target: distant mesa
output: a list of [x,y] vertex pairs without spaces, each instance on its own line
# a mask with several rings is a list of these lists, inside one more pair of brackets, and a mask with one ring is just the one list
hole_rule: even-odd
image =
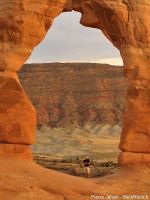
[[126,79],[123,75],[123,67],[120,67],[102,64],[82,63],[51,63],[49,64],[26,64],[19,73],[21,83],[25,91],[31,100],[37,111],[38,122],[37,123],[38,127],[45,125],[52,128],[57,127],[82,127],[88,124],[95,126],[99,124],[108,124],[112,125],[117,124],[122,125],[122,117],[124,109],[126,93],[128,84]]

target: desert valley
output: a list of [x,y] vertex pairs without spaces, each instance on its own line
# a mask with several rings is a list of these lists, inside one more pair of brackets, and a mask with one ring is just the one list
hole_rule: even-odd
[[[111,162],[117,163],[119,152],[119,143],[122,126],[124,108],[128,83],[123,74],[123,67],[113,66],[104,64],[86,63],[52,63],[48,64],[26,64],[19,73],[20,80],[25,91],[31,101],[37,110],[37,139],[36,144],[33,145],[33,149],[35,160],[50,167],[52,161],[61,163],[64,160],[71,160],[75,165],[77,159],[82,160],[86,154],[88,155],[93,159],[95,163],[100,162],[100,163]],[[79,167],[79,162],[78,165],[73,167]],[[65,166],[63,162],[63,169]]]

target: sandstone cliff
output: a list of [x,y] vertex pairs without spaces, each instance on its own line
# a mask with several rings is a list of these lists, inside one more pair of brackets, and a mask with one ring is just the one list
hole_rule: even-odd
[[122,123],[122,118],[125,102],[128,83],[123,74],[123,67],[119,67],[107,65],[98,64],[82,63],[52,63],[50,64],[26,64],[20,72],[19,75],[22,85],[31,100],[37,111],[38,122],[38,126],[44,125],[52,127],[82,127],[88,124],[95,126],[99,124],[110,124],[110,125]]
[[[31,54],[34,47],[42,41],[52,24],[55,17],[59,15],[62,11],[74,10],[78,11],[82,14],[81,23],[85,26],[101,29],[105,35],[120,51],[125,67],[125,73],[129,81],[123,129],[120,145],[121,152],[119,162],[123,165],[135,165],[136,167],[141,164],[150,164],[150,79],[150,25],[150,2],[147,0],[69,0],[67,6],[65,0],[36,0],[27,1],[25,0],[17,1],[19,0],[0,0],[0,7],[0,84],[0,129],[1,135],[0,139],[1,145],[1,171],[1,186],[0,195],[3,200],[14,199],[67,199],[71,200],[75,199],[89,199],[89,194],[87,197],[87,192],[90,194],[136,194],[134,193],[142,194],[146,193],[149,195],[149,170],[143,169],[137,170],[134,176],[134,170],[127,174],[110,177],[99,181],[88,181],[86,185],[83,179],[64,177],[58,173],[51,174],[43,169],[36,169],[36,166],[32,164],[6,160],[5,163],[3,158],[18,158],[23,152],[28,153],[28,145],[34,142],[35,124],[35,111],[20,86],[16,73]],[[26,149],[22,150],[13,143],[19,144],[21,147],[25,143]],[[37,185],[31,183],[33,179]],[[28,158],[26,155],[23,159]],[[56,196],[59,190],[59,195]]]
[[[36,126],[36,120],[34,108],[27,99],[25,94],[20,86],[16,73],[22,66],[31,54],[33,49],[42,41],[50,28],[55,18],[64,11],[77,11],[81,13],[81,18],[80,23],[84,26],[100,29],[104,34],[120,52],[124,64],[125,74],[129,81],[123,127],[120,144],[120,149],[122,153],[120,156],[120,163],[125,164],[134,163],[138,155],[138,162],[143,163],[143,153],[145,162],[149,162],[150,144],[150,117],[149,119],[150,111],[149,99],[150,89],[150,71],[149,67],[150,63],[150,32],[149,21],[150,5],[147,0],[140,1],[136,0],[55,0],[51,1],[41,0],[22,1],[14,0],[11,1],[5,0],[0,2],[0,61],[1,91],[0,95],[2,100],[0,114],[0,130],[3,134],[0,138],[0,142],[3,143],[2,148],[5,156],[5,149],[4,147],[6,143],[10,145],[15,143],[20,144],[25,144],[29,145],[34,142]],[[15,85],[11,85],[13,80]],[[23,116],[21,113],[27,113]],[[6,121],[6,119],[8,124],[4,125]],[[7,88],[8,85],[13,87]],[[30,120],[28,116],[32,116]],[[23,117],[24,123],[21,121]],[[12,102],[10,103],[10,97]]]

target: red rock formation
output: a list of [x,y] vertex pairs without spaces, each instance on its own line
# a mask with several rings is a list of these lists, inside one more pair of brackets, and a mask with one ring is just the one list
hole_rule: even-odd
[[[28,200],[64,200],[62,199],[71,200],[78,200],[101,199],[117,199],[117,198],[130,200],[131,199],[144,199],[149,200],[150,194],[149,186],[150,170],[147,168],[131,168],[125,169],[118,173],[117,176],[112,175],[107,177],[102,177],[95,179],[80,178],[61,173],[44,168],[30,161],[26,161],[24,160],[20,162],[16,160],[8,160],[0,160],[0,196],[2,200],[23,200],[21,199]],[[90,196],[93,195],[93,198]]]
[[35,111],[33,107],[26,96],[21,86],[20,85],[17,77],[16,74],[7,72],[2,74],[4,75],[0,77],[1,86],[0,97],[0,107],[1,111],[0,116],[0,130],[1,134],[0,141],[2,143],[23,144],[32,144],[34,141],[34,136],[30,133],[34,133],[35,119]]
[[15,159],[13,158],[21,160],[27,160],[25,159],[31,160],[33,159],[32,154],[32,152],[29,146],[30,145],[16,144],[7,144],[1,143],[0,146],[0,156],[1,160],[3,158]]
[[[150,50],[149,46],[150,42],[149,37],[150,37],[149,18],[150,6],[146,0],[141,2],[134,1],[130,0],[119,1],[97,0],[93,0],[89,1],[81,1],[77,4],[73,0],[71,7],[83,13],[82,15],[81,22],[83,25],[96,27],[101,29],[108,39],[119,49],[123,59],[125,69],[125,73],[129,81],[129,86],[128,95],[125,114],[121,141],[120,145],[120,149],[124,152],[131,152],[129,160],[125,153],[122,154],[126,163],[131,162],[136,162],[134,158],[138,153],[143,155],[144,152],[146,154],[143,158],[147,157],[146,161],[150,162],[148,154],[150,153],[150,121],[149,114],[150,116],[149,94],[150,94],[149,87],[150,83],[149,72],[150,57],[149,56]],[[93,19],[89,24],[89,18]],[[140,159],[140,155],[138,156]]]
[[[8,155],[6,156],[10,157],[17,155],[16,152],[19,148],[20,155],[22,153],[21,157],[26,157],[23,155],[27,154],[27,158],[31,158],[31,156],[28,156],[29,149],[30,148],[26,145],[33,144],[35,137],[35,127],[36,123],[35,116],[35,111],[32,105],[29,101],[20,84],[17,76],[16,73],[12,72],[0,72],[0,111],[0,148],[1,150],[0,157],[4,156],[5,158],[7,153]],[[28,151],[25,153],[23,152]],[[16,143],[16,148],[15,146]]]
[[[45,0],[36,1],[32,0],[30,2],[22,1],[15,0],[11,1],[4,0],[3,2],[0,2],[0,67],[0,132],[1,130],[0,141],[2,143],[13,144],[26,144],[26,145],[34,143],[34,138],[36,127],[36,118],[35,111],[33,107],[26,96],[18,80],[18,76],[14,73],[19,70],[23,64],[27,59],[31,53],[33,48],[43,39],[52,23],[54,18],[62,11],[65,2],[62,0],[51,1],[45,2]],[[8,157],[13,154],[16,156],[13,146],[7,149],[11,151],[9,152],[7,150]],[[1,150],[5,152],[0,154],[1,157],[5,156],[6,152],[2,146]],[[31,158],[31,156],[27,156],[27,158]]]
[[88,64],[78,63],[64,63],[66,64],[58,63],[51,64],[35,64],[25,65],[19,74],[19,77],[23,87],[31,100],[37,111],[37,122],[38,126],[44,125],[52,127],[68,127],[72,126],[77,127],[82,127],[88,123],[94,126],[98,124],[122,124],[122,113],[124,109],[125,102],[126,96],[126,92],[128,84],[127,81],[123,75],[123,67],[119,67],[107,65],[94,64],[86,63]]
[[[125,67],[125,71],[126,75],[129,80],[129,89],[123,128],[122,137],[120,145],[120,149],[125,152],[140,153],[150,153],[150,125],[149,86],[150,81],[149,74],[150,54],[149,42],[150,29],[149,26],[149,16],[150,6],[146,0],[141,1],[123,0],[100,0],[71,0],[37,1],[31,0],[29,4],[25,1],[20,2],[16,0],[11,1],[5,0],[0,3],[0,46],[0,68],[2,74],[6,71],[14,72],[20,69],[22,65],[27,59],[36,45],[42,41],[53,21],[53,19],[63,11],[69,11],[74,10],[82,13],[81,22],[82,25],[101,29],[107,38],[119,49],[122,56]],[[24,125],[24,129],[26,129],[26,125]],[[6,130],[5,134],[8,134]],[[31,112],[29,108],[29,113]]]
[[[150,163],[149,155],[150,153],[150,106],[149,102],[150,90],[150,67],[150,29],[149,25],[150,5],[148,0],[139,1],[135,0],[67,0],[67,5],[65,0],[29,0],[31,1],[24,0],[20,1],[16,0],[2,0],[0,4],[0,68],[2,81],[0,81],[1,97],[1,108],[0,112],[1,118],[0,125],[5,133],[1,131],[0,140],[4,143],[17,143],[22,144],[25,138],[25,143],[30,144],[33,140],[35,125],[35,114],[33,108],[20,88],[19,82],[12,81],[16,75],[9,73],[8,82],[8,88],[3,89],[3,80],[8,72],[14,72],[18,71],[29,56],[35,46],[41,42],[52,23],[54,18],[63,11],[74,10],[81,12],[82,16],[81,23],[85,26],[101,29],[107,38],[119,49],[122,56],[125,68],[125,73],[129,81],[129,88],[124,121],[124,125],[121,139],[120,148],[123,152],[121,159],[121,163]],[[84,195],[87,187],[76,179],[69,179],[67,175],[61,182],[57,174],[48,178],[53,183],[57,181],[56,176],[59,180],[58,187],[54,184],[49,186],[42,184],[45,179],[43,179],[43,169],[41,173],[37,173],[35,177],[42,182],[41,187],[48,191],[55,194],[61,189],[61,195],[59,199],[84,199],[90,199]],[[134,180],[138,180],[138,191],[142,191],[141,188],[144,184],[144,191],[149,193],[149,183],[145,175],[149,173],[143,169],[141,179],[137,179],[139,172],[134,176],[125,175],[117,179],[110,183],[110,179],[102,181],[100,185],[102,193],[116,193],[120,194],[118,188],[122,189],[121,193],[128,193],[132,194],[135,190]],[[24,175],[25,171],[22,173],[16,174],[18,179],[23,176],[23,182],[18,181],[18,185],[19,190],[17,190],[14,183],[15,177],[10,176],[9,181],[4,181],[5,184],[2,183],[0,192],[3,199],[10,199],[14,195],[13,199],[21,199],[25,197],[24,190],[30,195],[32,200],[35,192],[31,194],[29,190],[30,186],[28,183],[22,191],[20,188],[20,183],[24,183],[25,179]],[[9,174],[7,173],[2,176],[1,180],[6,180],[7,176],[12,174],[12,169],[25,170],[25,167],[21,167],[14,161],[14,166],[10,165]],[[2,160],[0,167],[6,172],[5,166],[9,167],[8,160],[5,165]],[[25,113],[24,124],[20,120],[20,114]],[[31,181],[31,175],[34,171],[34,165],[27,177]],[[46,196],[40,199],[57,199],[53,196]],[[13,154],[13,147],[7,153],[7,157]],[[92,185],[88,182],[88,188],[95,188],[97,184]],[[14,194],[16,190],[19,191],[21,198]],[[66,185],[69,186],[70,192],[65,191]],[[9,122],[4,127],[3,125],[5,122],[3,118]],[[99,186],[95,192],[100,194]],[[35,188],[37,193],[41,194],[42,192]],[[6,192],[11,191],[11,195],[6,195]],[[14,86],[9,89],[9,83]],[[64,197],[64,191],[69,195]],[[10,115],[6,112],[8,107]],[[16,189],[10,190],[10,186]],[[28,127],[31,132],[27,133]],[[27,120],[29,115],[31,120]],[[12,179],[13,183],[9,184]],[[45,177],[48,177],[46,172]],[[142,185],[140,182],[142,178]],[[129,186],[127,183],[130,181]]]

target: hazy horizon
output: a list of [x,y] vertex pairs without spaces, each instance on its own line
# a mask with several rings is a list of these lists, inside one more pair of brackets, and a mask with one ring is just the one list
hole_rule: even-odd
[[122,66],[123,62],[118,49],[114,47],[111,43],[104,35],[100,30],[86,27],[83,26],[79,23],[81,15],[76,12],[70,12],[68,13],[64,13],[57,17],[54,22],[51,28],[48,32],[44,40],[34,49],[32,54],[26,63],[52,63],[56,62],[65,63],[69,62],[86,63],[96,63],[116,65]]

